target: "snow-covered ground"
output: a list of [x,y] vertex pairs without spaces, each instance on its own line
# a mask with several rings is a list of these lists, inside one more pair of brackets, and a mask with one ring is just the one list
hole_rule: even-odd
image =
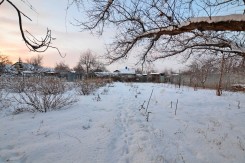
[[[78,102],[66,109],[44,113],[24,113],[13,115],[3,108],[0,112],[0,162],[52,163],[56,162],[63,163],[142,163],[181,162],[189,163],[200,162],[232,162],[241,163],[245,162],[245,94],[241,93],[224,92],[222,97],[217,97],[214,90],[201,90],[195,91],[191,88],[185,87],[180,89],[176,88],[172,85],[161,84],[139,83],[128,84],[124,83],[113,83],[114,87],[104,87],[99,89],[94,95],[86,96],[77,96]],[[140,108],[143,103],[145,109],[153,88],[153,93],[149,104],[148,111],[151,112],[149,118],[149,122],[146,121],[145,110]],[[98,93],[101,99],[97,101]],[[178,99],[177,110],[176,109],[176,103]]]

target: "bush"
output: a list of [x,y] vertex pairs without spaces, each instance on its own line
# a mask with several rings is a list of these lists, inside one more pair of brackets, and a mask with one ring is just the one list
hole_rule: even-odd
[[7,77],[5,77],[1,76],[0,79],[0,110],[5,109],[3,108],[7,108],[11,106],[11,100],[8,96],[9,92],[8,94],[7,88],[9,81]]
[[102,79],[98,78],[100,79],[88,79],[80,81],[78,81],[75,83],[76,87],[76,92],[77,90],[78,94],[83,95],[88,95],[92,93],[99,88],[105,86],[106,84],[111,83],[111,80],[107,79]]
[[64,80],[58,78],[50,77],[45,77],[47,78],[43,78],[40,82],[39,87],[40,90],[38,90],[44,94],[61,94],[65,92],[66,90],[66,86],[67,86]]
[[70,95],[66,96],[62,93],[63,94],[45,94],[41,92],[35,91],[27,92],[29,91],[25,91],[21,93],[20,93],[18,98],[15,97],[16,101],[18,102],[19,106],[17,109],[17,112],[24,111],[29,111],[33,112],[37,111],[40,112],[44,112],[61,109],[62,108],[69,105],[70,105],[77,101],[71,96]]
[[11,100],[6,96],[8,96],[8,92],[7,94],[4,90],[0,89],[0,110],[5,109],[3,108],[7,108],[11,106]]
[[81,80],[83,81],[78,81],[75,83],[76,87],[76,90],[78,94],[83,95],[88,95],[92,93],[94,90],[95,92],[95,83],[94,83],[89,80]]
[[8,80],[8,83],[6,83],[6,89],[7,89],[14,93],[19,93],[24,91],[25,87],[25,82],[22,77],[10,77],[6,80]]
[[45,112],[53,110],[57,110],[69,105],[73,104],[76,101],[73,96],[66,94],[65,90],[66,86],[65,82],[57,78],[43,78],[39,80],[35,80],[35,84],[33,79],[29,79],[25,81],[25,85],[29,87],[25,87],[21,93],[14,97],[18,104],[19,105],[17,109],[16,108],[16,113],[26,111],[36,112],[35,111],[41,112]]

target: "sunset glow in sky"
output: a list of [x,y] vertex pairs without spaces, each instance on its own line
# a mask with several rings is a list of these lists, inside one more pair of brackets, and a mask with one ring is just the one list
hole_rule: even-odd
[[[8,55],[12,62],[16,62],[19,57],[24,61],[28,58],[32,57],[38,54],[44,57],[43,66],[54,67],[56,63],[63,62],[67,64],[72,68],[77,64],[80,54],[88,49],[89,49],[98,56],[102,56],[105,52],[105,44],[108,44],[114,33],[109,30],[105,31],[104,35],[99,37],[92,35],[88,32],[81,32],[80,28],[72,25],[71,22],[74,22],[74,18],[81,19],[82,15],[78,11],[77,7],[70,8],[66,15],[67,0],[21,0],[13,0],[12,2],[25,14],[33,20],[29,21],[27,18],[23,17],[23,28],[27,30],[37,38],[41,38],[45,36],[47,27],[52,30],[52,37],[57,38],[51,44],[59,49],[62,54],[67,56],[63,59],[56,50],[51,48],[43,53],[30,52],[30,51],[26,46],[22,38],[19,30],[17,13],[12,6],[5,2],[0,6],[0,55]],[[160,71],[164,70],[166,68],[170,69],[171,68],[177,71],[182,66],[172,59],[156,62],[155,68]],[[108,66],[108,70],[112,71],[127,66],[132,67],[136,67],[133,59],[130,59]],[[34,10],[31,10],[27,3],[29,3],[33,6]]]

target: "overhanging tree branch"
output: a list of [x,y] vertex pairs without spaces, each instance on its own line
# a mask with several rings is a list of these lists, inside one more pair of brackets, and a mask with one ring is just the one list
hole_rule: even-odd
[[167,27],[163,27],[155,29],[150,30],[141,34],[137,37],[141,38],[148,37],[153,37],[156,35],[160,35],[158,36],[165,35],[177,35],[183,33],[190,32],[194,30],[205,31],[245,31],[245,15],[241,15],[240,14],[236,15],[220,16],[210,18],[206,17],[196,18],[192,19],[189,21],[179,25],[176,25]]
[[0,2],[0,5],[5,1],[3,0]]
[[[84,29],[88,29],[93,31],[97,29],[102,32],[100,29],[109,24],[116,28],[117,34],[108,51],[107,56],[111,63],[122,58],[127,58],[128,54],[141,53],[137,54],[141,63],[147,60],[154,60],[154,58],[165,58],[169,56],[186,53],[192,54],[196,53],[199,49],[205,49],[206,52],[211,51],[228,51],[234,54],[244,57],[245,23],[245,15],[243,15],[242,11],[245,4],[244,0],[213,1],[209,0],[181,0],[177,1],[147,0],[115,0],[111,1],[105,0],[91,0],[86,3],[90,4],[84,7],[88,17],[79,25]],[[199,34],[203,32],[210,33],[211,36]],[[229,15],[224,15],[225,11],[223,10],[229,10]],[[210,41],[215,33],[216,35],[213,42]],[[141,51],[136,52],[133,50],[141,48]],[[232,14],[231,10],[234,13],[241,13],[239,14]],[[236,7],[238,11],[235,10]]]
[[[51,32],[48,28],[47,31],[46,35],[44,39],[39,41],[40,40],[38,40],[34,37],[32,35],[32,39],[34,40],[31,40],[25,36],[25,34],[23,30],[22,23],[22,15],[29,19],[30,21],[31,19],[21,12],[11,1],[7,0],[6,0],[16,11],[18,15],[19,21],[19,26],[21,34],[22,37],[28,48],[33,51],[42,52],[46,51],[50,44],[52,39],[51,34]],[[44,46],[44,49],[40,50],[40,48],[43,48]]]
[[[2,0],[0,3],[0,5],[5,1],[11,5],[16,11],[18,15],[18,20],[21,36],[23,39],[26,45],[29,49],[30,51],[39,52],[45,52],[48,48],[52,48],[56,49],[61,56],[62,56],[58,48],[56,47],[50,46],[51,43],[54,38],[52,38],[51,34],[51,30],[47,29],[47,30],[46,34],[44,38],[39,40],[35,37],[28,31],[26,31],[24,32],[22,20],[22,15],[31,21],[32,21],[29,17],[19,10],[19,9],[12,1],[8,0]],[[25,32],[29,34],[30,37],[26,36]]]

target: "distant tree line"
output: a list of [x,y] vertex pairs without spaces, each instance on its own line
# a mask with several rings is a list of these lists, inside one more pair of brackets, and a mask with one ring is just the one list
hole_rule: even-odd
[[88,74],[94,72],[98,72],[109,71],[106,68],[104,63],[98,60],[97,56],[90,51],[92,50],[88,50],[86,51],[81,53],[79,60],[75,67],[74,66],[71,70],[68,65],[63,62],[57,63],[55,67],[55,71],[59,72],[62,71],[69,71],[73,70],[77,72],[77,73],[81,73]]

